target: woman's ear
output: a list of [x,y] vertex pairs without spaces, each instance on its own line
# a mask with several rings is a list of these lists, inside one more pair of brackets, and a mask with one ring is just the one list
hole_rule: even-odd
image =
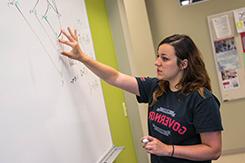
[[183,59],[181,62],[180,67],[181,70],[183,70],[188,67],[188,60],[187,59]]

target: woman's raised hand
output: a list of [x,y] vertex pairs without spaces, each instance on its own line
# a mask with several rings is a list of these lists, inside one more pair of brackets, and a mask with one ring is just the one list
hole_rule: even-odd
[[70,58],[73,59],[80,61],[83,61],[84,57],[86,56],[81,49],[79,44],[78,42],[78,38],[77,31],[75,30],[71,30],[71,28],[69,27],[67,28],[68,32],[64,30],[61,30],[61,32],[64,36],[65,34],[66,39],[59,39],[59,42],[63,44],[67,45],[72,48],[70,51],[62,51],[61,54]]

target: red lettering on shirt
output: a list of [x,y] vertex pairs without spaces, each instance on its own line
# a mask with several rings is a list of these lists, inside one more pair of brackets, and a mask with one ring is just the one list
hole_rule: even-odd
[[165,115],[162,115],[160,121],[157,123],[162,123],[163,125],[166,117]]
[[181,135],[184,135],[186,133],[187,129],[185,126],[181,125],[181,123],[180,123],[168,116],[160,113],[156,113],[152,111],[151,111],[148,118],[152,121],[156,122],[165,126],[171,129]]
[[171,119],[168,126],[170,127],[168,128],[171,128],[175,121],[176,120]]
[[150,112],[149,114],[149,118],[150,120],[154,120],[155,112]]
[[160,113],[156,113],[155,118],[154,120],[157,121],[159,121],[162,115]]
[[184,126],[182,126],[178,131],[179,134],[182,135],[187,131],[187,128]]
[[173,130],[177,132],[179,129],[181,125],[179,124],[181,123],[175,122],[172,128]]

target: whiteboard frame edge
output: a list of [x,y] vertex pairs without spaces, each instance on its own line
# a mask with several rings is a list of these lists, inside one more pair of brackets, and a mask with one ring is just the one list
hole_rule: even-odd
[[122,151],[123,150],[126,148],[124,146],[116,147],[114,144],[111,149],[106,153],[98,163],[113,163],[113,162]]

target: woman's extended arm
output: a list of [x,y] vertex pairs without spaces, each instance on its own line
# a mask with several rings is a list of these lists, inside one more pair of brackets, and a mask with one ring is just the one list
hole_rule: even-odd
[[61,54],[70,58],[73,59],[77,60],[81,62],[94,73],[99,77],[107,82],[112,85],[132,93],[138,95],[139,95],[139,91],[137,82],[135,78],[131,76],[121,73],[113,68],[111,67],[94,60],[82,51],[78,42],[78,38],[76,30],[72,31],[68,26],[68,32],[62,30],[61,33],[65,35],[67,39],[68,40],[60,39],[59,42],[66,45],[67,45],[72,48],[70,51],[65,51],[61,52]]

